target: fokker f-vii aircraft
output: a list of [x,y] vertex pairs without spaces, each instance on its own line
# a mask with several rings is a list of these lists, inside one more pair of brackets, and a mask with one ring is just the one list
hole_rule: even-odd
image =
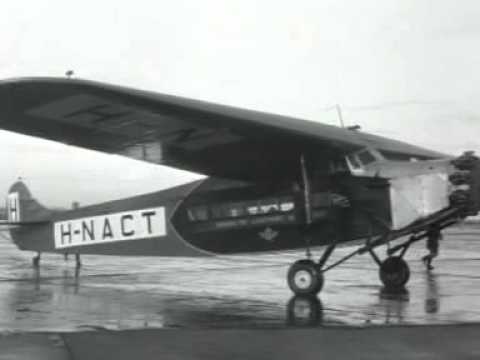
[[[358,254],[369,253],[379,267],[380,278],[387,288],[402,288],[409,279],[409,268],[403,257],[411,244],[424,238],[432,225],[443,229],[480,210],[480,161],[470,152],[456,158],[401,142],[349,129],[286,117],[83,80],[52,78],[26,78],[0,81],[0,129],[52,140],[75,146],[183,169],[207,175],[206,179],[169,189],[116,201],[62,211],[45,208],[31,194],[23,182],[14,183],[8,194],[8,222],[13,240],[20,249],[39,252],[33,263],[37,266],[42,252],[85,254],[156,256],[208,256],[218,254],[256,253],[305,248],[307,255],[292,265],[288,272],[288,284],[295,294],[316,294],[322,289],[325,272]],[[327,263],[336,247],[351,241],[362,241],[351,254],[332,264]],[[389,245],[386,259],[381,260],[375,251],[380,245]],[[326,246],[319,260],[312,257],[310,247]]]

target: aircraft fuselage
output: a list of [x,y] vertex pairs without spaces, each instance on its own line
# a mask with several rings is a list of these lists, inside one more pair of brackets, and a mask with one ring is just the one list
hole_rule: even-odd
[[[307,240],[310,246],[320,246],[335,242],[339,243],[363,238],[384,231],[381,224],[391,222],[388,182],[346,175],[320,179],[314,183],[311,196],[312,226],[305,227],[305,209],[301,188],[296,184],[275,185],[269,184],[256,184],[211,178],[148,194],[71,210],[52,212],[47,221],[11,229],[12,237],[20,249],[42,252],[146,256],[201,256],[286,250],[305,247]],[[25,203],[36,200],[19,199]]]

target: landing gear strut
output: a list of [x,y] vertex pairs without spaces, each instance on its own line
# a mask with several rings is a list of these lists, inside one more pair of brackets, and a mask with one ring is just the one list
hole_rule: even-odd
[[333,250],[334,245],[329,246],[320,260],[318,264],[310,259],[311,255],[309,246],[310,242],[310,236],[309,231],[312,224],[311,194],[308,168],[303,154],[300,158],[301,177],[302,175],[305,218],[305,223],[304,236],[307,247],[307,259],[303,259],[296,262],[289,269],[287,277],[288,284],[291,290],[297,295],[304,295],[313,296],[318,294],[323,287],[324,279],[322,268]]

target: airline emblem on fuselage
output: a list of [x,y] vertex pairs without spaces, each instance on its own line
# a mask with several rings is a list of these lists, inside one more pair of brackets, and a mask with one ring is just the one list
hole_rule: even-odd
[[54,232],[55,248],[65,248],[75,246],[84,246],[121,241],[134,240],[157,237],[161,237],[166,235],[165,207],[153,208],[129,211],[95,216],[65,220],[54,223]]
[[258,234],[261,238],[269,242],[273,242],[278,235],[279,235],[279,232],[272,229],[273,228],[267,227],[266,229]]

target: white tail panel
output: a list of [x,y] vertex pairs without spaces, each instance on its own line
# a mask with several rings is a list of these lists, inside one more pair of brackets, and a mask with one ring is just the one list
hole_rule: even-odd
[[7,195],[7,207],[8,221],[11,222],[20,222],[21,218],[20,209],[20,205],[19,194],[18,192],[14,192]]

